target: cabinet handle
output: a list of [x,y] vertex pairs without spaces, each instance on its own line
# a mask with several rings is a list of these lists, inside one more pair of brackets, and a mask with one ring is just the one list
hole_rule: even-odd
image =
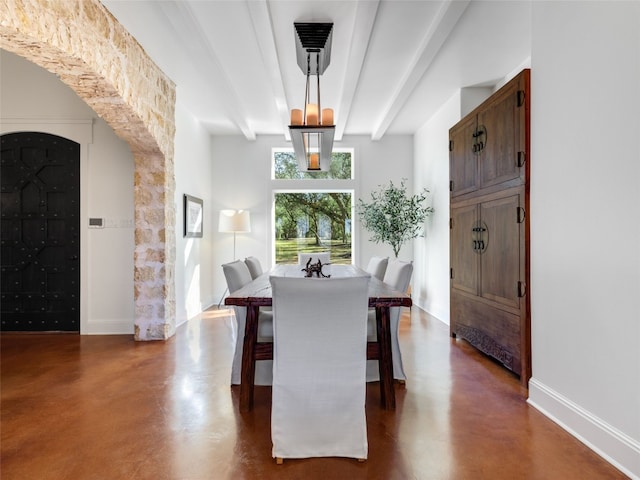
[[518,281],[517,288],[518,297],[521,298],[525,296],[526,294],[526,287],[523,281]]
[[471,230],[471,234],[472,246],[474,252],[478,254],[483,254],[487,248],[487,244],[489,237],[488,227],[484,221],[478,220]]
[[485,125],[479,125],[472,134],[473,142],[472,149],[473,153],[479,155],[485,147],[485,141],[487,132]]

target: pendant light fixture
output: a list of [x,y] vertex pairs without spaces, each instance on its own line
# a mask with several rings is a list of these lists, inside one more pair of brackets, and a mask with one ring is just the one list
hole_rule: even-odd
[[[296,158],[301,171],[329,171],[335,130],[333,109],[322,107],[320,93],[320,76],[326,69],[330,62],[332,31],[333,23],[296,23],[294,25],[295,30],[297,63],[306,75],[306,85],[303,109],[292,109],[289,129]],[[317,76],[316,103],[311,102],[310,88],[312,75]]]

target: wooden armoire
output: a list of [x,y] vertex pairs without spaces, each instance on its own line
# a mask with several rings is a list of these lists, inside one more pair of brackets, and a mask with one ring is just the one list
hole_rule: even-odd
[[450,129],[450,333],[452,337],[461,337],[489,356],[493,357],[520,377],[521,384],[526,386],[531,374],[529,269],[529,180],[530,152],[530,69],[525,69]]

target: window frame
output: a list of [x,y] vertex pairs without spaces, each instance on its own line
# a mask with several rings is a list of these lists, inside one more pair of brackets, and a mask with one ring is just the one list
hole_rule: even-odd
[[276,233],[275,218],[275,199],[277,193],[327,193],[331,192],[350,193],[352,197],[351,206],[351,265],[356,263],[357,230],[356,225],[357,220],[355,211],[358,189],[356,178],[356,160],[355,149],[351,147],[334,147],[333,152],[347,152],[351,154],[351,179],[275,179],[275,152],[294,152],[292,147],[275,147],[271,149],[270,169],[271,186],[270,190],[269,229],[268,249],[270,253],[272,266],[276,264],[276,250],[275,237]]

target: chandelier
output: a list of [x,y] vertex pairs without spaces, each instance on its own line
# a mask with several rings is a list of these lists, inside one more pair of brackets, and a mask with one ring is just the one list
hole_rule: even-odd
[[[294,25],[295,30],[297,63],[306,75],[306,85],[303,109],[292,109],[289,129],[294,150],[300,171],[329,171],[335,130],[333,109],[327,108],[323,109],[321,104],[320,87],[320,76],[326,69],[330,63],[331,43],[333,23],[296,23]],[[311,103],[311,78],[314,74],[317,80],[316,93],[316,103]]]

